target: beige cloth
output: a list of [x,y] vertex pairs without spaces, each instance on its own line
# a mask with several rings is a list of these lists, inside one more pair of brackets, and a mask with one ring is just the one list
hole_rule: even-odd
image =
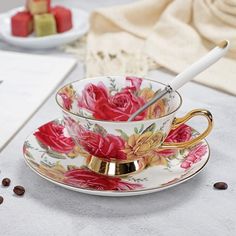
[[86,64],[88,76],[119,74],[126,74],[145,75],[151,69],[162,66],[176,73],[179,73],[192,63],[208,52],[213,47],[223,39],[228,39],[231,43],[230,51],[227,56],[219,61],[207,70],[195,78],[196,81],[201,83],[236,95],[236,0],[141,0],[131,4],[99,9],[93,12],[91,16],[91,29],[88,35],[87,42]]

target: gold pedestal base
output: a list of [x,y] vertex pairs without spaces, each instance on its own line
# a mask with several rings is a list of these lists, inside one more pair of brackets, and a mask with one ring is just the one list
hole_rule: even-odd
[[137,173],[141,171],[145,168],[145,163],[143,159],[136,160],[127,162],[112,162],[101,160],[100,158],[93,156],[92,156],[90,160],[87,163],[87,167],[91,170],[97,173],[109,176],[126,176],[128,175]]

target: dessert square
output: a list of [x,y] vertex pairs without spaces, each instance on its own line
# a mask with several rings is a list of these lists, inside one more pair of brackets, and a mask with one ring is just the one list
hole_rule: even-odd
[[32,15],[28,12],[26,11],[22,11],[24,12],[19,12],[12,16],[11,19],[11,27],[12,35],[20,37],[26,37],[30,34],[32,33],[33,29],[33,19]]
[[34,15],[35,14],[39,14],[48,13],[50,9],[50,0],[27,0],[27,2],[26,6],[29,11]]
[[45,0],[47,1],[47,5],[48,11],[49,12],[51,8],[51,0]]
[[72,14],[70,10],[64,7],[58,6],[56,6],[51,9],[51,13],[55,16],[57,29],[57,32],[60,33],[70,30],[72,27]]
[[34,18],[34,25],[35,33],[37,37],[46,36],[56,34],[56,22],[53,14],[46,13],[48,14],[35,15]]

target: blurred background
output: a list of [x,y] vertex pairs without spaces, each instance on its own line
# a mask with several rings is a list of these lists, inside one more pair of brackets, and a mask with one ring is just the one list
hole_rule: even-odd
[[[120,1],[112,0],[108,0],[104,1],[100,0],[87,0],[85,4],[85,1],[73,0],[69,0],[65,1],[61,0],[56,0],[58,1],[52,1],[59,4],[60,4],[73,6],[75,7],[78,6],[84,7],[84,8],[89,10],[89,8],[92,9],[96,7],[108,6],[116,4],[122,4],[138,1],[136,0],[118,0]],[[3,12],[7,10],[24,5],[25,1],[26,0],[10,0],[4,1],[6,0],[1,0],[0,7],[0,12]]]

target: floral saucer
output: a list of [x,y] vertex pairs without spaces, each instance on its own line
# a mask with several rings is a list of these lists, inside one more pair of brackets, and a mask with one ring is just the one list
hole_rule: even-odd
[[[32,170],[45,179],[65,188],[76,191],[89,194],[105,196],[127,196],[140,195],[160,191],[174,186],[184,182],[198,174],[205,166],[209,160],[210,152],[209,146],[205,140],[203,140],[193,147],[188,149],[183,149],[178,151],[170,150],[165,150],[152,157],[145,158],[146,167],[143,171],[132,176],[124,177],[111,177],[98,174],[90,170],[85,166],[89,156],[76,146],[65,130],[63,123],[59,118],[40,127],[29,136],[26,140],[23,147],[24,158],[27,164]],[[192,137],[198,135],[197,131],[187,125],[183,125]],[[180,130],[177,132],[184,132]]]

